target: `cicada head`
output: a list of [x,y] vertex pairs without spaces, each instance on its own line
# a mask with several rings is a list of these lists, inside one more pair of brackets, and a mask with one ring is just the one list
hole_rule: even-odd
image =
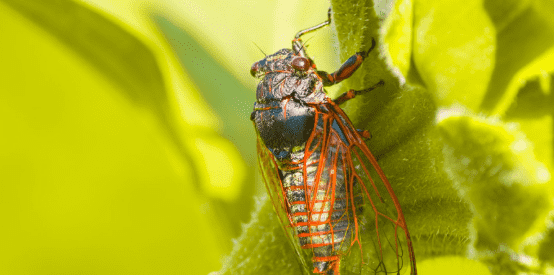
[[[324,96],[322,81],[316,72],[315,67],[310,59],[299,54],[290,49],[281,49],[275,53],[267,56],[263,59],[253,64],[251,68],[251,75],[261,79],[257,89],[257,103],[266,103],[273,101],[289,100],[292,97],[298,100],[302,100],[308,102],[319,102]],[[316,93],[322,93],[315,99],[307,97]]]
[[251,75],[258,78],[268,73],[275,72],[290,73],[292,74],[303,75],[309,72],[312,67],[313,62],[310,59],[295,53],[290,49],[282,49],[271,55],[267,56],[263,59],[253,64],[251,68]]

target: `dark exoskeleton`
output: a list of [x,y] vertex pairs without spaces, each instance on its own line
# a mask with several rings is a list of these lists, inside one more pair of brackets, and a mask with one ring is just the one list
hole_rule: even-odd
[[[358,52],[352,56],[335,72],[330,74],[323,71],[317,71],[314,63],[308,56],[300,38],[304,34],[331,24],[331,10],[329,10],[329,20],[313,27],[300,31],[292,42],[292,49],[282,49],[253,64],[251,74],[256,77],[263,77],[257,88],[256,95],[257,99],[251,117],[254,122],[258,135],[259,161],[263,176],[277,212],[284,212],[280,219],[284,226],[290,233],[300,249],[312,251],[313,273],[324,274],[339,274],[340,257],[358,238],[357,206],[352,191],[363,177],[354,177],[356,172],[351,150],[358,146],[359,155],[364,154],[374,166],[378,166],[374,158],[368,150],[361,138],[369,138],[369,132],[356,130],[338,105],[358,95],[372,90],[383,85],[382,81],[367,89],[358,91],[350,90],[332,101],[326,94],[323,87],[336,84],[352,75],[375,46],[374,39],[369,50]],[[399,213],[397,218],[399,226],[405,228],[404,219],[395,196],[391,195]],[[416,274],[412,248],[406,228],[405,230],[408,241],[412,274]],[[380,168],[376,168],[380,176],[384,177]]]

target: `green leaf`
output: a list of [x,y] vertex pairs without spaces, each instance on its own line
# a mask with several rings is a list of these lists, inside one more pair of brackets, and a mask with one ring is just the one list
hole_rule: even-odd
[[[52,35],[64,43],[95,67],[106,77],[121,87],[120,94],[139,107],[145,107],[159,122],[161,126],[176,147],[179,158],[191,167],[198,167],[191,171],[191,179],[190,183],[199,188],[199,192],[209,192],[210,180],[210,172],[201,168],[205,165],[195,157],[199,155],[209,156],[206,150],[199,152],[196,147],[194,139],[189,139],[196,131],[209,132],[215,136],[213,117],[210,113],[199,107],[193,99],[188,98],[189,103],[186,107],[186,121],[194,124],[196,120],[202,121],[202,126],[195,130],[182,122],[179,114],[181,106],[175,107],[173,89],[181,89],[181,87],[168,87],[151,49],[143,42],[131,34],[128,26],[116,24],[104,18],[102,14],[91,11],[86,7],[70,2],[59,1],[52,3],[44,3],[40,1],[3,1],[46,30]],[[219,187],[228,186],[241,180],[241,167],[234,161],[220,161],[221,168],[236,171],[235,177],[227,177],[227,184],[218,181]],[[231,147],[227,146],[227,157],[233,160],[238,157]],[[216,137],[211,137],[206,142],[224,143]],[[233,194],[228,190],[225,194]]]
[[[208,106],[204,107],[214,113],[219,121],[217,129],[221,136],[216,133],[208,132],[198,133],[199,137],[194,144],[200,154],[196,159],[199,163],[208,164],[197,167],[198,171],[206,171],[201,174],[209,176],[202,179],[204,191],[209,195],[219,199],[214,202],[215,211],[219,224],[230,237],[237,237],[240,233],[240,221],[248,220],[255,192],[255,174],[245,172],[257,169],[256,161],[255,140],[256,134],[249,118],[252,106],[252,91],[238,80],[227,68],[187,31],[176,24],[162,14],[154,14],[152,18],[175,53],[187,75],[191,79]],[[226,159],[226,155],[236,150],[240,151],[240,156],[235,156],[240,162],[244,161],[246,167],[230,163],[221,166],[221,161]],[[229,175],[236,175],[234,180],[230,180]],[[231,242],[226,242],[230,247]]]
[[539,258],[541,262],[545,263],[549,263],[551,266],[554,262],[554,228],[552,225],[553,219],[552,215],[550,215],[549,220],[549,226],[546,231],[544,235],[540,245],[537,253]]
[[235,245],[231,254],[223,260],[223,269],[216,274],[279,274],[303,274],[304,268],[301,264],[295,251],[286,237],[278,219],[270,199],[266,195],[257,200],[256,208],[252,217],[248,224],[243,225],[242,235],[238,239],[234,241]]
[[388,51],[385,51],[386,57],[390,67],[399,69],[399,78],[405,78],[408,74],[411,64],[413,36],[413,1],[409,0],[396,0],[393,9],[386,19],[384,25],[384,42]]
[[550,174],[544,166],[535,159],[531,144],[519,130],[512,124],[506,124],[494,119],[487,119],[470,115],[462,115],[451,109],[443,111],[443,116],[438,124],[441,134],[445,142],[445,162],[449,175],[458,186],[465,199],[470,201],[476,212],[475,225],[478,231],[476,247],[480,249],[496,250],[501,244],[506,245],[515,250],[522,241],[524,236],[538,218],[544,218],[545,212],[550,206],[546,184],[550,179]]
[[437,275],[447,274],[452,275],[463,275],[467,274],[478,275],[490,275],[491,273],[487,267],[483,264],[478,261],[472,260],[462,257],[451,257],[439,257],[427,260],[420,263],[419,267],[418,272],[422,274],[432,275],[436,274]]
[[545,91],[542,86],[541,79],[536,78],[534,79],[530,79],[526,81],[524,86],[519,89],[517,96],[513,101],[513,103],[507,111],[506,110],[505,116],[510,119],[538,119],[544,116],[549,115],[552,111],[550,99],[550,95],[545,93],[549,92],[549,88]]
[[[554,20],[551,15],[554,10],[551,1],[538,0],[534,1],[507,1],[499,1],[491,0],[485,2],[485,8],[490,15],[497,30],[496,34],[497,46],[495,67],[484,99],[481,105],[482,109],[493,114],[502,114],[513,103],[523,79],[530,78],[531,74],[538,75],[545,71],[552,71],[552,48],[554,44]],[[537,66],[536,62],[542,64]]]
[[[136,274],[173,273],[185,270],[203,274],[218,267],[218,258],[224,251],[224,245],[214,237],[225,227],[214,220],[212,196],[227,200],[233,193],[232,184],[244,169],[235,148],[216,134],[214,116],[202,108],[192,89],[174,65],[174,58],[169,50],[156,46],[155,33],[118,21],[103,11],[75,1],[0,1],[1,34],[0,108],[2,131],[0,138],[0,164],[2,235],[0,270],[8,274],[75,273],[89,272],[103,274],[131,273]],[[216,171],[197,169],[205,166],[202,160],[224,169]],[[210,177],[215,178],[220,188],[210,192]]]
[[524,85],[519,91],[511,106],[505,113],[505,118],[510,121],[519,123],[521,129],[534,146],[534,152],[538,160],[546,165],[549,171],[552,171],[553,155],[553,146],[552,142],[553,132],[552,121],[553,107],[553,96],[551,84],[554,76],[550,75],[544,76],[525,78]]
[[[355,125],[363,129],[369,129],[373,137],[368,143],[369,148],[376,155],[392,186],[402,206],[414,242],[416,257],[423,259],[431,255],[463,254],[469,241],[469,233],[466,228],[472,216],[468,205],[460,201],[457,193],[447,176],[442,169],[442,145],[433,123],[436,106],[430,93],[420,86],[403,85],[397,74],[380,58],[376,60],[370,56],[365,64],[345,84],[352,88],[363,87],[373,82],[375,78],[384,80],[385,86],[367,95],[353,100],[344,108]],[[334,14],[338,14],[335,24],[341,46],[341,56],[346,56],[356,51],[356,45],[364,45],[377,32],[370,26],[379,26],[378,20],[371,14],[372,3],[333,1]],[[376,51],[381,52],[385,49],[381,45]],[[393,16],[397,10],[393,10],[389,16]],[[352,18],[364,18],[356,21]],[[361,28],[364,32],[358,33]]]
[[414,16],[413,61],[416,68],[425,85],[434,96],[438,105],[449,105],[455,103],[459,103],[473,110],[477,110],[487,91],[487,84],[495,67],[495,61],[494,57],[496,48],[495,29],[484,8],[481,0],[468,1],[464,0],[454,1],[414,1]]

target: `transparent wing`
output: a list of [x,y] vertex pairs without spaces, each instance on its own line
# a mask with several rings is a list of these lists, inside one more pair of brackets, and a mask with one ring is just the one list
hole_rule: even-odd
[[336,189],[343,177],[347,196],[348,211],[343,214],[349,216],[349,226],[352,231],[349,242],[344,244],[349,247],[347,255],[343,258],[341,266],[350,268],[357,273],[366,274],[417,274],[413,249],[408,229],[399,203],[385,175],[365,143],[357,132],[344,112],[337,106],[333,104],[327,104],[329,120],[326,129],[326,150],[322,155],[321,161],[326,162],[325,168],[320,171],[321,177],[334,177],[330,188]]
[[286,197],[285,192],[278,167],[273,155],[266,147],[258,134],[257,142],[258,162],[262,177],[273,205],[281,224],[285,232],[286,237],[293,246],[304,269],[308,268],[305,255],[301,248],[294,230],[292,222],[292,217]]

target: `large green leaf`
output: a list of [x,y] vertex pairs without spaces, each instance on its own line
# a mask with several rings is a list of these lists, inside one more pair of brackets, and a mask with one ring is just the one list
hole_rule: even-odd
[[435,97],[439,105],[447,105],[458,102],[472,109],[476,110],[485,95],[486,90],[492,71],[495,67],[495,30],[487,15],[481,0],[468,1],[463,0],[455,1],[415,1],[413,8],[414,25],[413,54],[414,64],[426,86]]

